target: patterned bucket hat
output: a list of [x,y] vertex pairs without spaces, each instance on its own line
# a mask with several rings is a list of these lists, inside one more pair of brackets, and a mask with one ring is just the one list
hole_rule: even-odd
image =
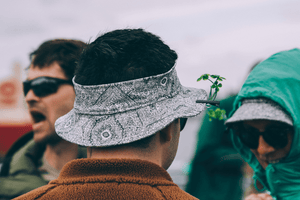
[[235,112],[225,123],[226,125],[237,122],[249,120],[256,120],[260,119],[267,120],[271,120],[283,122],[293,126],[293,121],[291,117],[282,109],[282,107],[275,102],[271,100],[264,98],[260,98],[256,99],[243,99],[242,104]]
[[74,87],[76,95],[74,107],[69,113],[57,119],[55,126],[56,133],[65,140],[79,145],[95,147],[119,145],[136,141],[152,135],[165,127],[177,118],[184,118],[196,116],[202,112],[206,107],[204,103],[196,103],[196,100],[203,100],[207,99],[207,95],[205,91],[201,89],[183,87],[180,83],[174,66],[172,69],[165,73],[138,79],[108,84],[96,85],[81,85],[76,83],[73,78]]

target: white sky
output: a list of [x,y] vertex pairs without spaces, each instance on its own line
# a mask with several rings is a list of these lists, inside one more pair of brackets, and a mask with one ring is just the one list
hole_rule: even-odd
[[158,35],[173,49],[179,54],[177,69],[182,84],[187,86],[208,89],[209,83],[197,83],[196,80],[202,73],[219,74],[227,78],[219,97],[222,97],[232,92],[237,92],[242,84],[251,65],[258,60],[263,59],[279,51],[300,47],[300,11],[300,1],[296,0],[187,0],[125,0],[112,0],[108,1],[98,0],[25,0],[0,1],[0,52],[2,64],[0,71],[0,79],[9,76],[12,72],[11,68],[15,61],[19,61],[24,69],[29,63],[28,54],[40,45],[45,40],[56,38],[69,38],[80,39],[84,41],[93,41],[98,34],[119,28],[143,28]]

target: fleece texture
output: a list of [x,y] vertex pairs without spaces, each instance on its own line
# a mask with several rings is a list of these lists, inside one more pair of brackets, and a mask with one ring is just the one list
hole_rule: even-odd
[[269,58],[257,65],[250,74],[242,87],[235,100],[233,111],[231,112],[231,116],[241,105],[242,99],[257,98],[264,97],[272,100],[281,106],[285,110],[287,114],[291,116],[293,120],[294,134],[291,150],[286,158],[275,164],[269,164],[265,171],[249,148],[244,145],[239,139],[237,135],[233,134],[232,135],[233,144],[244,159],[254,170],[254,179],[260,181],[271,194],[274,197],[278,200],[296,200],[300,199],[300,139],[299,135],[300,129],[300,49],[293,49],[288,51],[283,51],[273,55]]
[[24,199],[39,199],[44,200],[49,199],[107,199],[111,200],[118,199],[128,199],[132,200],[137,199],[149,199],[174,200],[178,199],[182,200],[197,199],[182,190],[172,181],[172,179],[166,170],[151,162],[135,159],[89,159],[77,159],[66,164],[63,168],[58,178],[58,179],[52,181],[47,185],[34,190],[15,199],[17,200]]

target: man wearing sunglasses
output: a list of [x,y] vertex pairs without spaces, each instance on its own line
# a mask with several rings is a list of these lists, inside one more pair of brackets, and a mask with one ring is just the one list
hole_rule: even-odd
[[9,199],[23,194],[36,188],[46,184],[53,179],[57,178],[62,167],[69,161],[80,157],[86,157],[86,152],[85,148],[79,148],[78,145],[71,143],[62,139],[55,133],[54,124],[56,119],[70,111],[73,107],[75,96],[73,85],[71,80],[74,74],[78,59],[86,44],[80,41],[76,40],[57,39],[44,42],[39,48],[30,54],[31,63],[28,69],[27,80],[23,82],[23,89],[25,98],[32,121],[32,132],[26,134],[13,144],[5,157],[1,172],[0,181],[0,197],[4,199]]
[[177,57],[176,52],[172,50],[158,37],[141,29],[123,29],[106,33],[99,37],[86,48],[80,58],[78,69],[73,80],[76,96],[74,107],[70,112],[58,119],[55,123],[55,129],[58,135],[64,139],[79,145],[87,146],[87,159],[83,159],[72,161],[65,165],[57,179],[44,186],[21,197],[18,199],[32,199],[37,196],[43,199],[160,199],[182,199],[186,200],[195,198],[182,190],[174,183],[166,170],[174,160],[178,146],[180,132],[183,128],[187,117],[191,117],[200,114],[205,108],[205,104],[197,104],[195,100],[203,100],[207,98],[206,92],[202,89],[186,88],[181,85],[176,73],[175,64]]
[[232,140],[235,147],[244,159],[254,169],[254,184],[258,191],[268,191],[270,195],[266,193],[257,194],[253,194],[247,197],[246,200],[261,199],[267,199],[288,200],[300,199],[300,145],[299,128],[300,110],[300,49],[293,49],[288,51],[283,51],[273,55],[269,58],[257,65],[247,78],[234,103],[234,107],[229,119],[225,123],[232,131]]

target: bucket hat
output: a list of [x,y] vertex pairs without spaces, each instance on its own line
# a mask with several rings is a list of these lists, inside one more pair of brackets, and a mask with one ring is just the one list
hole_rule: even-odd
[[167,72],[162,74],[126,81],[108,84],[94,85],[81,85],[75,82],[75,76],[73,80],[76,96],[73,109],[65,115],[57,119],[55,126],[56,133],[65,140],[84,146],[98,147],[118,145],[129,143],[139,140],[154,134],[165,127],[177,118],[186,118],[195,116],[201,113],[207,105],[203,103],[196,103],[196,100],[202,100],[207,99],[207,93],[202,89],[188,88],[181,85],[174,67]]

